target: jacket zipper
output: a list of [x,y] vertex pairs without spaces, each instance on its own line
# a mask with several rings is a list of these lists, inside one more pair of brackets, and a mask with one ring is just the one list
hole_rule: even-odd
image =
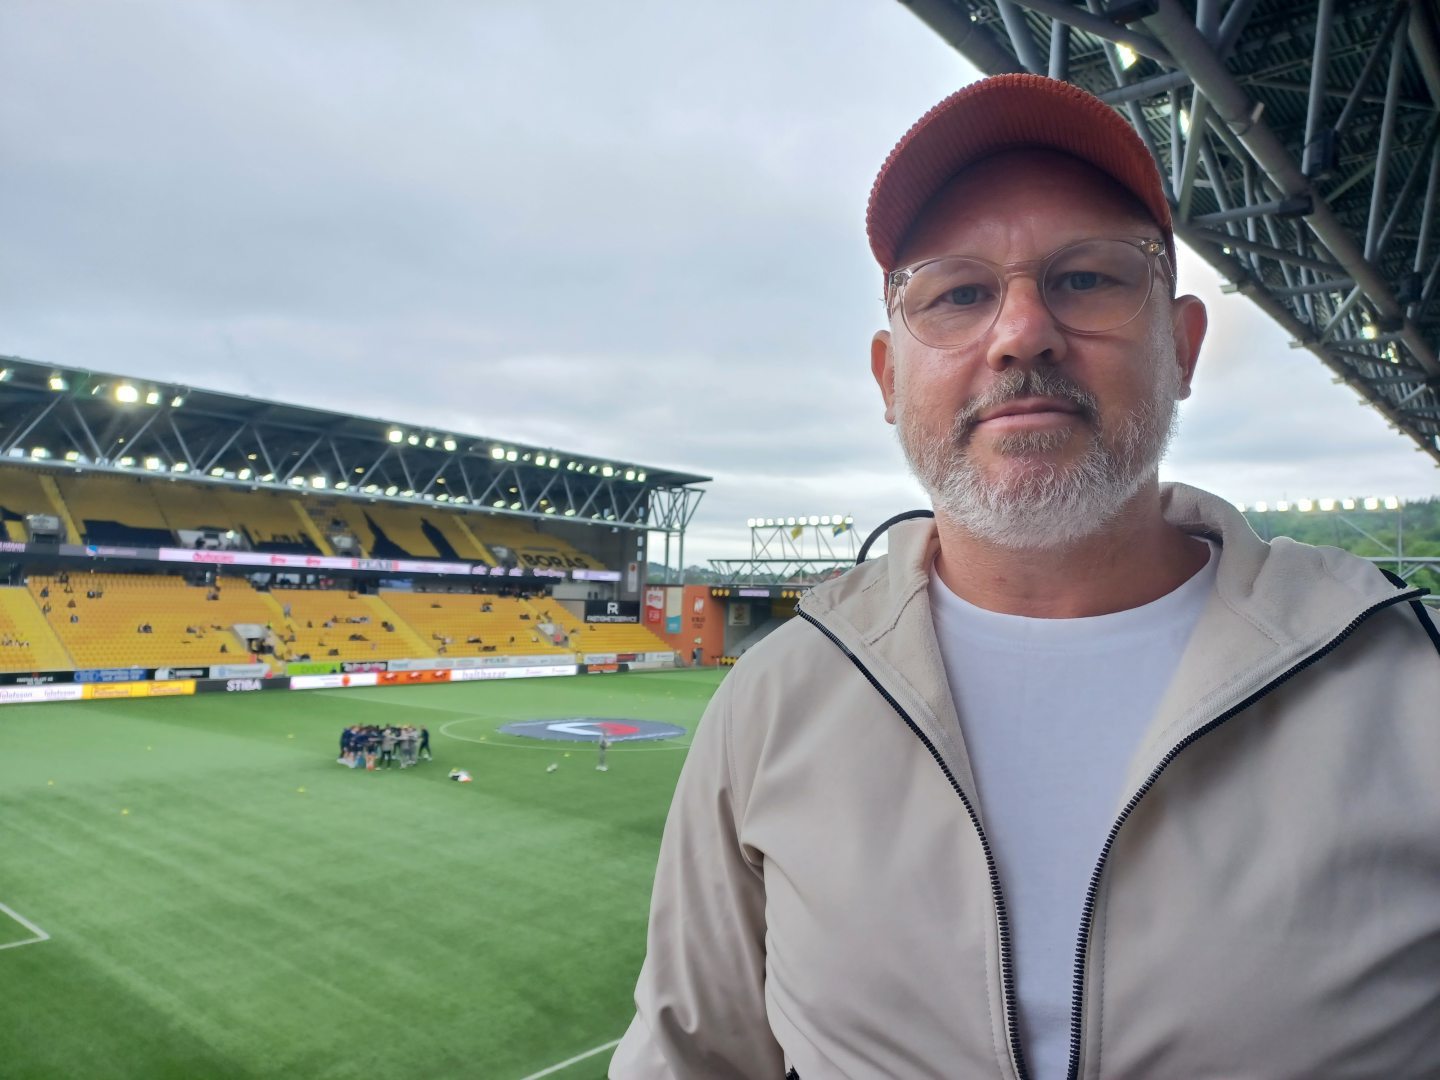
[[1090,879],[1085,898],[1073,972],[1070,1053],[1066,1080],[1078,1080],[1085,968],[1091,928],[1100,881],[1109,854],[1121,828],[1162,773],[1182,751],[1333,651],[1363,622],[1378,611],[1424,594],[1424,589],[1414,589],[1378,603],[1362,612],[1325,645],[1273,679],[1251,695],[1180,741],[1162,758],[1122,809],[1108,835]]
[[[1185,749],[1336,649],[1360,624],[1380,610],[1425,594],[1423,589],[1414,589],[1379,602],[1362,612],[1325,645],[1279,675],[1251,695],[1180,741],[1162,758],[1121,811],[1109,833],[1087,887],[1073,973],[1070,1047],[1067,1080],[1078,1080],[1085,965],[1100,879],[1118,832],[1166,768]],[[962,803],[981,843],[995,907],[999,942],[1003,1000],[1008,1042],[1019,1080],[1029,1080],[1018,1031],[1018,1010],[1014,1000],[1014,978],[1008,921],[998,873],[991,848],[973,805],[939,752],[906,711],[856,655],[828,629],[807,612],[796,612],[837,646],[913,732],[931,756]]]
[[906,724],[930,754],[961,801],[980,841],[986,865],[995,910],[999,943],[1003,1001],[1008,1044],[1019,1080],[1029,1080],[1019,1037],[1018,1011],[1014,999],[1014,976],[1008,920],[997,868],[989,842],[972,803],[933,744],[906,711],[854,653],[830,631],[807,612],[799,611],[799,615],[825,635],[852,663]]

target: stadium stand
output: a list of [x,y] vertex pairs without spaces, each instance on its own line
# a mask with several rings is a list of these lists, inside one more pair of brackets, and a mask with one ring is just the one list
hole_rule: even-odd
[[154,484],[144,477],[121,477],[96,474],[81,474],[57,477],[56,484],[69,512],[87,543],[147,547],[170,546],[175,539],[153,495]]
[[73,667],[72,660],[54,633],[29,591],[21,587],[2,587],[0,591],[0,671],[59,671]]
[[479,518],[471,527],[478,537],[490,550],[493,557],[495,547],[502,546],[513,551],[520,565],[531,568],[580,568],[599,569],[604,568],[600,562],[560,537],[540,532],[536,527],[526,522],[498,517]]
[[304,554],[333,554],[296,498],[290,496],[260,492],[245,492],[232,489],[222,489],[218,496],[238,531],[243,532],[253,550],[270,552]]
[[[285,638],[277,653],[287,660],[307,655],[313,659],[378,660],[430,657],[435,655],[434,643],[428,643],[379,598],[334,590],[272,589],[271,596],[281,608]],[[365,640],[350,640],[354,634]]]
[[612,653],[671,652],[673,647],[641,624],[610,624],[584,623],[559,604],[545,605],[545,613],[568,637],[572,648],[577,654]]
[[0,468],[0,519],[4,524],[5,538],[17,542],[24,542],[28,539],[23,521],[27,514],[56,512],[44,488],[41,475],[28,470]]
[[524,600],[485,594],[382,590],[381,597],[421,638],[434,644],[435,650],[449,656],[560,654],[570,651],[546,635],[534,608]]
[[[161,575],[88,573],[71,575],[68,581],[49,575],[32,575],[27,587],[35,604],[49,607],[47,622],[78,668],[184,665],[210,665],[241,662],[249,658],[244,642],[232,631],[235,624],[270,624],[278,612],[243,579],[220,578],[215,589],[187,584],[181,578]],[[147,624],[150,632],[139,632]]]

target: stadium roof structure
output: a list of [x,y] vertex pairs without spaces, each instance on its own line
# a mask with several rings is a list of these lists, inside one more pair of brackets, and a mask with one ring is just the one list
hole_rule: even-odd
[[389,421],[199,389],[168,382],[69,368],[0,355],[0,463],[125,474],[163,476],[255,490],[310,491],[369,500],[443,505],[469,511],[683,534],[704,492],[697,487],[710,477],[421,425]]
[[1440,163],[1440,36],[1434,0],[1084,0],[900,0],[985,74],[1026,71],[1071,81],[1097,94],[1131,120],[1161,166],[1179,237],[1292,335],[1292,347],[1305,348],[1440,464],[1440,305],[1436,229]]

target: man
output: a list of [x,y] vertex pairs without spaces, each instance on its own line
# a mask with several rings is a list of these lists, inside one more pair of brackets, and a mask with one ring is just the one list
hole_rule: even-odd
[[871,367],[909,463],[932,497],[935,521],[909,521],[889,531],[890,553],[810,592],[793,620],[745,657],[721,686],[695,735],[662,842],[635,1019],[612,1060],[612,1077],[1273,1078],[1440,1077],[1440,637],[1408,591],[1344,552],[1259,540],[1227,502],[1156,478],[1178,399],[1188,396],[1207,320],[1197,298],[1177,295],[1170,213],[1152,159],[1119,115],[1081,90],[1034,76],[1010,74],[968,86],[927,114],[892,151],[870,195],[869,239],[884,274],[888,327],[874,338]]
[[607,752],[611,744],[609,732],[601,726],[597,742],[597,758],[596,771],[607,772],[608,768],[606,761]]

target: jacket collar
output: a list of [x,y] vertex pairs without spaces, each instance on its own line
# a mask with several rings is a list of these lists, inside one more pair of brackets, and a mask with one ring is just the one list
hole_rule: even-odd
[[[1149,772],[1149,764],[1200,726],[1233,707],[1329,643],[1373,607],[1395,597],[1397,591],[1371,565],[1337,549],[1314,547],[1285,539],[1263,542],[1231,503],[1180,483],[1160,487],[1165,520],[1220,547],[1216,586],[1133,765],[1132,778]],[[950,764],[963,785],[975,790],[933,627],[928,595],[929,573],[939,541],[933,520],[906,521],[889,530],[889,555],[858,567],[812,591],[799,604],[801,611],[827,626],[892,693]]]

